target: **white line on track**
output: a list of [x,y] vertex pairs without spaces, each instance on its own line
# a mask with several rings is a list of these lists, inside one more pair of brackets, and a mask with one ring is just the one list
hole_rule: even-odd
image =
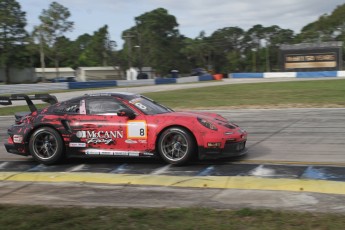
[[0,164],[0,169],[4,169],[9,163],[10,162],[4,162]]
[[75,166],[65,171],[69,172],[73,172],[82,170],[85,166],[85,164],[82,164]]
[[159,175],[169,170],[171,166],[170,164],[159,168],[155,170],[150,173],[152,175]]

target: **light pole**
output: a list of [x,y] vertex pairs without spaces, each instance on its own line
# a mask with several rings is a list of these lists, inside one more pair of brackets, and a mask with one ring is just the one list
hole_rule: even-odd
[[131,52],[132,47],[131,44],[131,38],[135,36],[130,35],[130,33],[127,33],[127,35],[125,35],[121,38],[125,39],[125,40],[128,44],[127,59],[128,57],[128,68],[130,69],[132,67]]
[[257,49],[256,48],[252,48],[252,60],[253,68],[253,72],[256,72],[256,51]]
[[266,71],[269,72],[270,72],[270,68],[269,55],[269,43],[270,42],[266,41]]
[[142,72],[142,54],[141,45],[137,45],[133,47],[138,49],[138,64],[139,74],[143,73]]
[[142,59],[142,45],[141,34],[139,30],[139,24],[137,20],[136,23],[136,30],[138,42],[138,45],[134,46],[139,49],[139,64],[138,62],[139,74],[143,73],[142,72],[142,64],[143,66]]

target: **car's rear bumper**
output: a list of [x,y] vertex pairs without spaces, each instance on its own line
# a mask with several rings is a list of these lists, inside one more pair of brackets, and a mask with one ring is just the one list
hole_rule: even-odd
[[247,153],[247,149],[245,148],[246,144],[246,141],[242,141],[240,142],[226,142],[224,146],[224,148],[207,148],[200,146],[199,147],[199,159],[214,159],[230,157],[236,157],[244,155]]
[[16,154],[24,156],[28,156],[29,154],[23,150],[24,151],[19,151],[18,147],[14,144],[6,143],[4,145],[6,149],[7,152],[9,153]]

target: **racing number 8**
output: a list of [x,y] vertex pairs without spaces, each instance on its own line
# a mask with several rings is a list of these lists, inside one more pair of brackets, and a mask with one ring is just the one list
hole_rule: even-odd
[[147,130],[146,121],[128,121],[127,126],[127,138],[137,138],[141,139],[143,138],[147,138]]
[[140,131],[140,136],[145,136],[145,129],[141,128]]
[[142,104],[138,102],[134,104],[136,105],[136,106],[142,110],[147,110],[147,107]]

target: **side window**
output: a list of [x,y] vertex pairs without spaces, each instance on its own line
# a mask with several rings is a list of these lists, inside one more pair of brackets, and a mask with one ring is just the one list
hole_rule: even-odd
[[68,114],[79,114],[80,112],[80,100],[76,100],[72,101],[68,101],[64,103],[63,103],[58,107],[55,110],[55,112],[59,113]]
[[88,100],[86,104],[86,110],[88,114],[112,114],[116,113],[122,109],[127,108],[123,103],[113,98],[92,98]]

